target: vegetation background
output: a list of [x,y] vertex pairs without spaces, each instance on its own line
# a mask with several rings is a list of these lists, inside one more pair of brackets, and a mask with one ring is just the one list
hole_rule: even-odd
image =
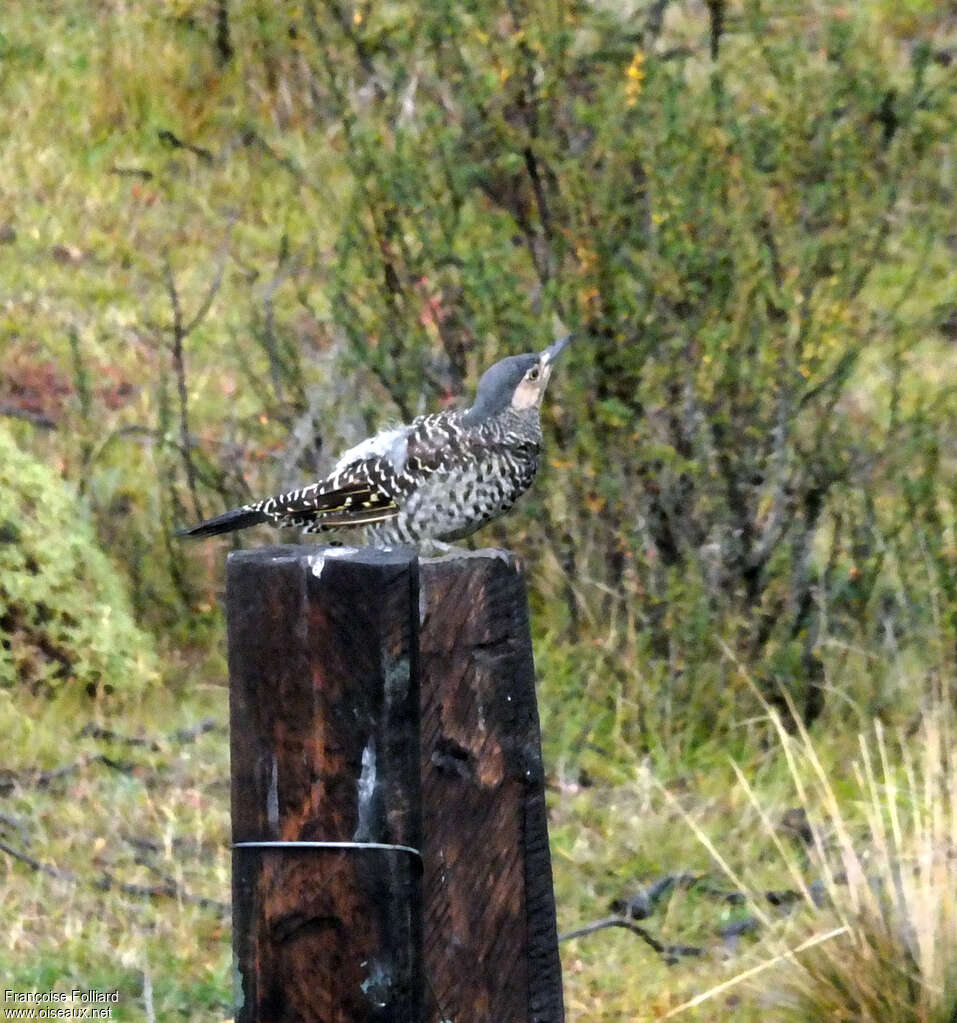
[[322,472],[340,449],[388,422],[466,400],[479,372],[498,357],[541,347],[566,328],[582,332],[552,384],[545,414],[549,462],[530,496],[476,541],[515,548],[527,563],[552,799],[552,834],[561,927],[567,931],[670,871],[696,875],[648,906],[648,932],[704,954],[659,956],[633,932],[604,930],[563,944],[569,1021],[653,1020],[710,991],[685,1019],[951,1020],[957,1001],[957,781],[949,745],[957,650],[957,135],[957,7],[932,0],[693,0],[272,3],[268,0],[49,0],[0,4],[0,890],[3,987],[119,988],[118,1019],[222,1019],[232,1014],[228,902],[228,782],[221,589],[227,541],[183,546],[174,528]]

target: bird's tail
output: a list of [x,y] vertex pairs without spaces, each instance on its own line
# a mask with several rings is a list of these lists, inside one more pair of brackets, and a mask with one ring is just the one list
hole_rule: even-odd
[[190,528],[178,530],[176,535],[197,538],[217,535],[242,529],[268,521],[268,515],[254,507],[245,506],[237,509],[233,509]]
[[325,491],[321,490],[322,484],[315,484],[278,495],[257,503],[241,507],[177,532],[177,536],[202,538],[238,530],[269,521],[278,527],[297,527],[309,532],[375,523],[391,518],[398,514],[398,507],[392,497],[373,488],[368,482],[356,481]]

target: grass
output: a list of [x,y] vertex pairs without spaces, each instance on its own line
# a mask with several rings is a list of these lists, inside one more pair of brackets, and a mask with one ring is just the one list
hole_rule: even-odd
[[[142,1019],[145,977],[149,976],[157,1018],[207,1019],[230,1014],[230,926],[221,912],[172,897],[141,898],[119,890],[103,891],[96,886],[106,872],[120,882],[153,887],[171,880],[187,895],[228,902],[228,761],[226,752],[224,690],[213,686],[175,701],[161,697],[147,707],[124,707],[100,725],[123,730],[128,737],[155,739],[159,749],[77,736],[86,722],[73,708],[42,703],[20,708],[7,698],[0,721],[9,738],[7,764],[17,763],[19,780],[4,802],[2,841],[48,866],[76,874],[76,882],[48,876],[8,856],[1,860],[0,905],[5,920],[15,921],[0,959],[5,985],[16,989],[98,987],[120,990],[117,1019]],[[649,767],[628,784],[580,790],[558,785],[550,810],[560,930],[606,915],[609,902],[666,870],[714,871],[708,855],[663,795]],[[649,930],[665,943],[702,944],[707,955],[670,966],[633,935],[606,931],[570,942],[563,947],[569,1020],[651,1019],[728,975],[727,952],[714,930],[743,913],[692,891],[675,893],[660,917],[647,921]],[[757,848],[754,815],[742,794],[731,789],[732,773],[727,766],[671,781],[681,800],[722,833],[721,842],[736,847],[742,871]],[[41,773],[102,754],[122,764],[120,770],[95,760],[39,787],[31,781]],[[193,725],[210,715],[219,726],[189,744],[169,738],[175,730]],[[787,874],[776,864],[753,873],[752,884],[780,888]],[[743,1007],[733,1019],[757,1019]]]
[[[642,925],[662,943],[699,946],[704,954],[670,964],[630,932],[605,930],[562,945],[569,1022],[657,1019],[718,988],[701,1003],[681,1011],[677,1019],[741,1021],[852,1018],[932,1023],[934,1014],[829,1017],[846,977],[886,984],[889,973],[936,1005],[954,938],[952,904],[938,893],[951,890],[957,779],[952,770],[949,720],[940,709],[926,717],[917,736],[893,741],[881,732],[826,743],[785,733],[771,716],[765,721],[766,747],[735,766],[717,744],[692,761],[647,760],[623,782],[584,786],[555,777],[550,798],[551,831],[560,931],[606,916],[611,902],[670,872],[707,876],[708,885],[675,890]],[[229,902],[228,770],[225,689],[200,684],[176,698],[158,693],[146,705],[118,705],[112,715],[94,714],[75,702],[27,702],[2,694],[0,725],[7,740],[5,785],[0,841],[72,879],[51,876],[7,855],[0,858],[0,911],[10,924],[0,962],[5,986],[23,990],[99,987],[120,992],[116,1019],[141,1019],[148,989],[157,1019],[227,1018],[231,1000],[229,919],[216,907],[195,901]],[[823,877],[835,910],[774,908],[763,893],[806,886]],[[822,844],[808,848],[781,824],[788,811],[803,807]],[[879,875],[885,892],[902,883],[899,864],[915,865],[905,878],[903,906],[869,895],[868,878]],[[831,940],[788,961],[786,952],[842,926],[852,927],[852,938]],[[717,933],[726,924],[754,914],[763,924],[732,942]],[[731,904],[708,890],[740,887],[753,896],[745,905]],[[174,734],[207,718],[216,726],[188,742]],[[91,722],[135,741],[81,734]],[[137,895],[120,884],[175,890],[174,894]],[[915,978],[888,967],[894,962],[911,963]],[[101,888],[105,874],[115,879],[110,891]],[[837,764],[855,762],[855,770],[841,773]]]
[[[774,740],[763,758],[741,765],[732,763],[663,784],[647,766],[628,787],[562,794],[553,804],[552,834],[562,930],[604,915],[611,900],[668,871],[708,875],[708,886],[677,890],[645,925],[664,943],[698,945],[704,954],[668,965],[628,932],[598,932],[565,945],[564,960],[569,1020],[653,1019],[814,1021],[851,1019],[865,1023],[930,1023],[952,1019],[957,1003],[957,931],[953,898],[957,833],[957,775],[953,754],[953,710],[948,701],[936,700],[913,734],[889,735],[878,722],[839,749],[806,733],[788,734],[773,708],[766,709]],[[732,919],[754,918],[755,931],[731,946],[716,933]],[[727,906],[706,890],[712,885],[750,893],[746,906]],[[802,836],[786,824],[798,808],[811,829]],[[787,906],[773,906],[766,893],[794,892]]]
[[[229,904],[228,754],[225,738],[225,689],[206,686],[192,693],[187,702],[156,694],[146,705],[127,704],[113,717],[91,722],[76,704],[15,702],[8,693],[0,694],[0,718],[6,740],[5,770],[16,764],[15,776],[6,775],[0,838],[9,847],[43,865],[44,870],[33,869],[7,853],[0,863],[0,912],[7,923],[0,965],[5,987],[16,990],[94,988],[120,991],[114,1018],[125,1020],[143,1019],[144,984],[151,985],[156,1019],[210,1019],[231,1014],[229,917],[216,907],[194,904],[199,897]],[[146,741],[146,745],[80,736],[84,725],[122,728],[124,738]],[[209,717],[217,727],[185,742],[173,734]],[[147,897],[121,885],[170,892]]]
[[[810,854],[811,863],[825,881],[829,916],[845,933],[791,964],[781,981],[782,992],[777,1001],[783,1019],[850,1018],[867,1023],[928,1023],[953,1019],[957,1006],[957,921],[952,893],[957,876],[957,776],[953,752],[953,709],[949,700],[938,700],[926,713],[915,734],[888,737],[880,724],[861,738],[858,755],[851,763],[854,792],[848,801],[839,800],[830,774],[821,762],[815,744],[804,731],[794,740],[776,725],[795,787],[804,802],[822,806]],[[783,845],[778,848],[791,873],[799,879],[801,866]],[[759,799],[751,790],[748,795],[756,807]]]
[[[229,902],[227,711],[218,598],[223,548],[211,545],[191,555],[194,602],[177,632],[149,567],[165,550],[127,546],[131,519],[154,523],[167,513],[152,498],[164,455],[130,428],[152,423],[168,358],[169,299],[163,284],[163,260],[169,258],[187,313],[200,303],[227,235],[233,254],[208,318],[187,342],[191,399],[201,440],[219,444],[236,422],[255,421],[257,445],[246,453],[250,486],[273,475],[282,424],[262,420],[261,402],[230,352],[271,288],[283,250],[320,268],[350,189],[334,150],[264,89],[250,63],[220,70],[196,25],[202,4],[60,2],[20,6],[0,35],[0,222],[15,233],[0,249],[0,345],[4,375],[21,379],[41,365],[62,388],[43,398],[59,429],[46,434],[17,423],[18,438],[59,472],[83,485],[99,519],[102,540],[127,571],[138,613],[158,634],[166,684],[141,701],[44,700],[0,689],[0,793],[0,912],[6,939],[0,952],[3,988],[117,989],[116,1019],[217,1020],[231,1015],[230,921],[213,903]],[[611,901],[671,871],[707,875],[715,887],[745,886],[752,902],[733,906],[694,886],[674,891],[643,924],[660,941],[703,949],[670,965],[632,933],[607,929],[562,945],[569,1023],[675,1018],[739,1023],[854,1018],[922,1023],[948,1018],[954,982],[948,971],[954,942],[952,834],[956,788],[948,752],[952,725],[941,709],[916,720],[910,736],[874,731],[867,699],[876,651],[855,649],[856,637],[824,652],[837,704],[851,705],[863,742],[825,717],[814,736],[786,736],[770,715],[742,716],[744,681],[723,662],[687,699],[666,700],[638,637],[602,629],[601,593],[581,579],[582,607],[594,613],[573,653],[556,641],[560,622],[541,631],[538,646],[559,926],[565,931],[606,915]],[[898,302],[901,318],[921,319],[952,300],[957,286],[950,250],[907,237],[866,287],[875,310]],[[316,346],[315,383],[328,385],[327,295],[320,272],[275,289],[276,306]],[[954,678],[942,630],[936,648],[904,663],[880,711],[926,689],[925,669]],[[903,354],[913,375],[902,400],[913,404],[954,365],[938,338]],[[887,406],[891,371],[875,346],[850,397],[866,411]],[[762,893],[805,885],[824,876],[834,909],[780,911]],[[923,32],[936,16],[930,0],[891,5],[881,0],[865,6],[906,31]],[[536,614],[558,593],[562,573],[528,555]],[[780,821],[798,807],[815,823],[822,846],[797,845]],[[686,719],[707,709],[723,733],[720,743],[688,732]],[[763,927],[732,942],[718,935],[720,927],[749,915],[764,916]],[[334,409],[332,432],[364,429],[365,408]],[[253,125],[288,163],[284,167],[262,147],[236,145],[243,125]],[[652,719],[642,752],[627,742],[622,721]],[[674,23],[691,38],[701,27],[692,5],[675,5]],[[162,130],[213,153],[213,161],[161,141]],[[209,716],[217,727],[188,742],[174,736]],[[81,734],[89,723],[146,744]],[[884,900],[869,887],[875,872],[901,899]],[[791,958],[789,952],[840,927],[848,930]],[[871,996],[890,987],[905,993],[877,1010]],[[85,374],[94,408],[85,410],[76,383]],[[239,37],[254,9],[236,6]],[[265,356],[256,349],[253,377],[265,377]]]

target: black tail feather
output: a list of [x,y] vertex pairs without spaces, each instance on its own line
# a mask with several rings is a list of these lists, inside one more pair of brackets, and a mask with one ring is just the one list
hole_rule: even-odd
[[268,521],[268,516],[261,511],[244,508],[238,508],[224,513],[190,528],[177,531],[176,536],[192,537],[197,538],[217,535],[242,529]]
[[393,498],[364,481],[355,481],[324,492],[320,489],[323,484],[316,484],[284,493],[260,502],[259,506],[247,506],[236,509],[177,532],[177,536],[199,538],[213,536],[246,528],[260,523],[269,522],[278,527],[305,527],[306,532],[370,524],[394,517],[399,510]]

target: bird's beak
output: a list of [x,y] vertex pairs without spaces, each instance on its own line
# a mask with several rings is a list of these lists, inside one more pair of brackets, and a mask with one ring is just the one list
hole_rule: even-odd
[[557,359],[562,352],[574,338],[576,334],[572,333],[555,342],[542,353],[541,359],[543,367],[550,367]]

